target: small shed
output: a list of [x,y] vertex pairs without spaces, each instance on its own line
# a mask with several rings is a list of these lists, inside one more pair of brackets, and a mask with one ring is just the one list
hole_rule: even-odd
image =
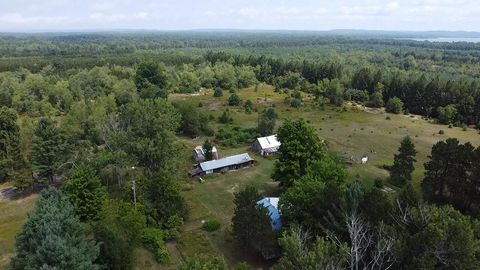
[[263,156],[269,156],[274,154],[277,153],[281,145],[281,144],[278,140],[276,135],[270,135],[272,136],[261,137],[257,138],[255,142],[253,143],[252,148],[253,151],[258,153]]
[[282,221],[280,212],[278,208],[279,201],[279,197],[266,197],[261,200],[257,202],[257,205],[261,205],[265,207],[268,210],[271,220],[272,229],[275,231],[280,231],[282,227]]
[[227,172],[227,171],[249,166],[253,164],[254,159],[250,157],[248,153],[244,153],[242,154],[236,155],[223,158],[216,160],[201,162],[198,167],[193,170],[189,173],[191,177],[204,175],[209,174],[216,172]]
[[[196,146],[194,150],[193,151],[193,158],[194,158],[196,162],[204,162],[206,159],[205,152],[203,148],[203,146]],[[216,147],[214,145],[212,148],[212,160],[214,160],[218,159],[218,152]]]

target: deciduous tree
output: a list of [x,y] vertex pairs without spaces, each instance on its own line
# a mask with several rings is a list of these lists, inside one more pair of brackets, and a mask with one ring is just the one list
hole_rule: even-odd
[[299,179],[305,175],[309,166],[313,163],[324,157],[326,153],[326,148],[324,143],[317,135],[312,127],[307,125],[304,120],[291,121],[287,120],[278,130],[278,138],[281,143],[279,150],[279,157],[275,164],[274,173],[273,171],[272,177],[276,182],[277,180],[284,189],[292,186],[294,180]]

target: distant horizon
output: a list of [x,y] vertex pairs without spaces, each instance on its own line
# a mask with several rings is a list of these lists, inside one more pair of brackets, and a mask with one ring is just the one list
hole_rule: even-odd
[[310,33],[335,33],[346,32],[369,33],[367,32],[376,33],[413,33],[417,34],[426,33],[448,33],[453,34],[457,33],[476,34],[480,35],[480,31],[468,30],[444,30],[440,29],[428,30],[409,30],[405,29],[399,30],[372,29],[352,28],[340,28],[320,30],[308,29],[273,29],[251,28],[193,28],[177,29],[131,28],[81,28],[77,29],[35,29],[16,31],[10,31],[0,30],[0,34],[29,34],[68,33],[74,34],[77,33],[89,33],[130,32],[134,33],[147,32],[169,33],[182,32],[229,32],[233,33],[238,32],[250,33],[261,32],[270,32],[275,33],[290,32],[303,33],[301,32]]

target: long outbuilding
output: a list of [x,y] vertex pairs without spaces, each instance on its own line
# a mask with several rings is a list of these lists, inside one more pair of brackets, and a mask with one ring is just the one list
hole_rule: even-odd
[[252,165],[254,161],[254,159],[250,157],[248,153],[244,153],[238,155],[230,156],[216,160],[207,161],[205,162],[201,162],[198,167],[193,170],[189,173],[191,177],[204,175],[211,174],[215,172],[226,172],[230,170],[233,170]]

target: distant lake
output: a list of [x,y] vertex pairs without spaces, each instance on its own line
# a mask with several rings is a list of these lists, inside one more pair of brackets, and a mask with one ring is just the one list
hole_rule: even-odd
[[480,43],[480,38],[462,38],[460,37],[456,38],[441,37],[437,38],[400,38],[398,39],[410,40],[421,41],[440,42],[467,42]]

